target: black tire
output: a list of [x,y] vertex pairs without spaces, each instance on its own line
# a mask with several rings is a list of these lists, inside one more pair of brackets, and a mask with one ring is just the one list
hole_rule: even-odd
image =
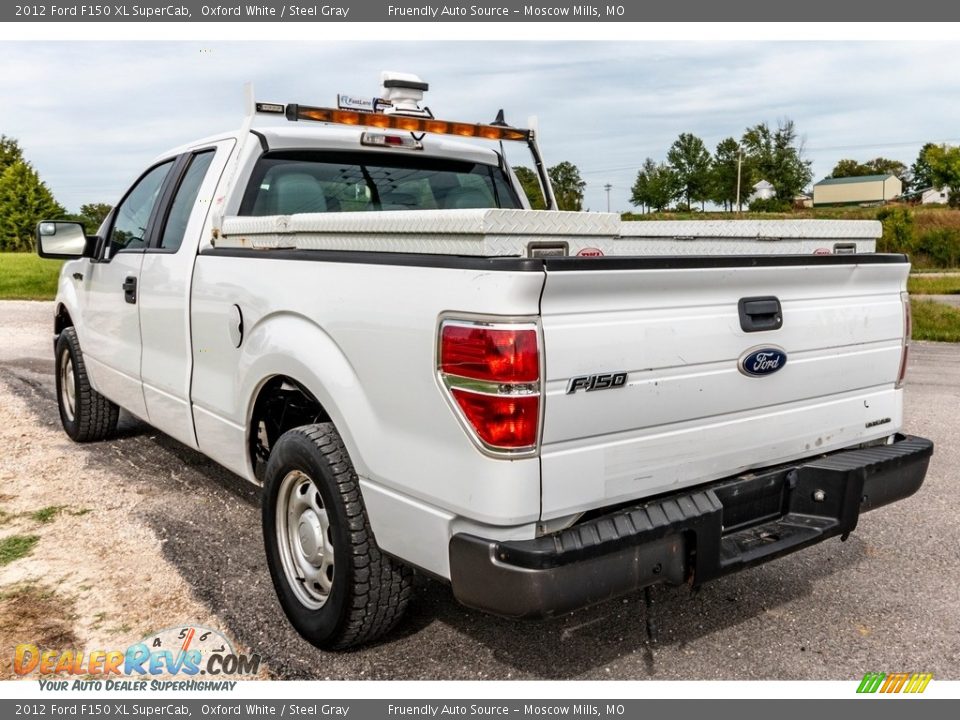
[[[295,428],[282,435],[272,449],[265,474],[262,520],[265,547],[269,569],[281,606],[295,629],[311,644],[324,649],[342,649],[371,642],[389,632],[403,616],[411,594],[411,570],[383,554],[376,544],[362,499],[357,476],[339,434],[331,422]],[[297,596],[304,593],[305,581],[296,589],[284,568],[283,551],[292,557],[293,549],[282,550],[278,533],[278,507],[288,507],[285,493],[282,499],[280,491],[291,486],[284,482],[288,476],[304,487],[300,472],[316,487],[330,528],[321,536],[333,544],[332,584],[321,607],[309,607]]]
[[[70,438],[77,442],[88,442],[104,440],[112,436],[116,431],[119,414],[119,407],[93,389],[89,382],[82,353],[74,327],[68,327],[59,334],[55,349],[55,367],[56,389],[60,418],[65,431]],[[69,400],[65,397],[64,382],[72,382],[74,390],[73,399],[73,408],[69,408]]]

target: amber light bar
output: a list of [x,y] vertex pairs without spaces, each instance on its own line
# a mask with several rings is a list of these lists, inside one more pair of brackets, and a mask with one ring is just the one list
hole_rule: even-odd
[[307,120],[354,126],[361,126],[421,133],[442,134],[491,140],[530,141],[532,131],[504,126],[453,122],[424,117],[415,117],[396,114],[387,114],[289,104],[285,108],[286,119],[293,121]]

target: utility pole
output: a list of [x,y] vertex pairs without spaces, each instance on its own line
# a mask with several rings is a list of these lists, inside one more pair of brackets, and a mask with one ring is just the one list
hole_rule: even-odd
[[606,183],[604,187],[607,197],[607,210],[608,214],[611,210],[610,201],[610,192],[612,188],[612,184]]
[[738,214],[742,212],[741,193],[741,181],[742,159],[742,146],[738,145],[737,181],[736,190],[736,199],[738,210]]

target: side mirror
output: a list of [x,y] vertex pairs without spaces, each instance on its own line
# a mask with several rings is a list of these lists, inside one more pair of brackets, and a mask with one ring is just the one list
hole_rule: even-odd
[[83,257],[92,257],[96,246],[96,237],[86,235],[82,224],[75,222],[53,221],[43,221],[37,225],[37,251],[42,258],[69,259]]

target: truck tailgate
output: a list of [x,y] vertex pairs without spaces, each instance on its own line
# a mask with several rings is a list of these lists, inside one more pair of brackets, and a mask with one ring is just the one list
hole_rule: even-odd
[[[542,455],[542,518],[546,520],[682,488],[747,470],[804,457],[889,435],[901,427],[902,392],[895,388],[900,368],[905,320],[902,298],[909,267],[905,257],[896,255],[643,258],[564,258],[548,260],[541,306],[546,363]],[[767,297],[780,301],[780,328],[746,331],[754,320],[774,322],[761,316],[741,320],[740,299]],[[753,377],[741,371],[741,362],[753,349],[778,348],[785,354],[777,371]],[[623,383],[589,379],[610,373],[626,373]],[[587,389],[591,384],[615,387]]]

